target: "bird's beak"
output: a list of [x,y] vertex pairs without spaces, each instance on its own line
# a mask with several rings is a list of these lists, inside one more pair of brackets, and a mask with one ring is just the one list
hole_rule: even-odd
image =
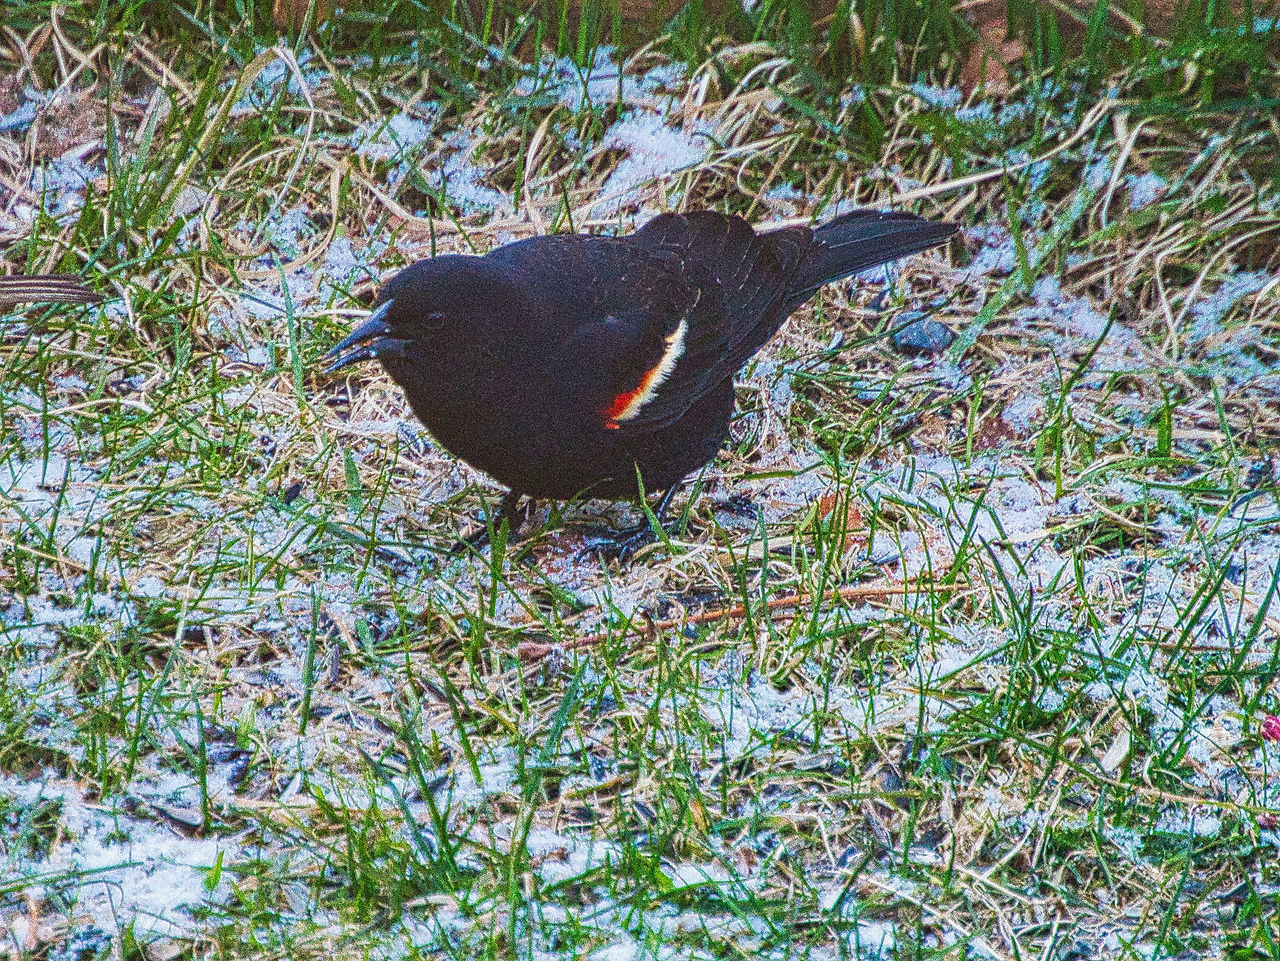
[[385,318],[393,304],[393,300],[388,300],[378,306],[364,322],[325,355],[325,359],[337,358],[324,372],[331,373],[355,363],[384,356],[402,356],[410,341],[390,337],[391,329]]

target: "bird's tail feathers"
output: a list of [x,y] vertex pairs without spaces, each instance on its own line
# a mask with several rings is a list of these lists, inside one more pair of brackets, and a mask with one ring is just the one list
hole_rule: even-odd
[[951,223],[931,221],[910,213],[858,209],[839,216],[814,230],[818,242],[805,257],[792,284],[793,295],[804,296],[825,284],[927,249],[942,243],[955,233],[959,226]]
[[93,304],[102,300],[102,296],[91,290],[75,275],[63,274],[21,275],[0,276],[0,306],[23,303],[66,303]]

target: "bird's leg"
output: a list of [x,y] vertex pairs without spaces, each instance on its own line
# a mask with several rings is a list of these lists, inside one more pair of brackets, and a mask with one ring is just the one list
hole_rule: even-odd
[[[642,548],[657,540],[657,534],[654,526],[646,515],[645,521],[637,526],[603,534],[588,541],[585,552],[596,553],[603,561],[616,560],[621,564]],[[663,526],[663,517],[678,486],[673,484],[663,494],[652,514],[657,526]]]
[[497,509],[480,529],[460,540],[454,553],[462,552],[468,548],[479,549],[490,541],[490,532],[498,532],[505,521],[508,531],[508,540],[513,538],[536,507],[536,500],[531,498],[525,510],[519,510],[519,503],[524,495],[517,491],[509,491],[502,499]]
[[523,526],[525,522],[532,513],[536,506],[536,501],[531,498],[523,511],[518,509],[523,495],[515,491],[511,491],[504,496],[492,520],[492,527],[496,532],[504,522],[508,525],[508,537],[513,537]]

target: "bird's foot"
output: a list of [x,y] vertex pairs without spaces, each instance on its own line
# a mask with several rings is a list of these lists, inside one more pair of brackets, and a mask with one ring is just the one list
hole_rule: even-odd
[[656,542],[658,538],[652,527],[648,523],[620,530],[596,529],[593,535],[588,537],[580,556],[593,554],[605,563],[616,560],[620,565],[629,561],[642,549]]
[[536,500],[530,498],[524,506],[520,507],[521,494],[510,493],[505,495],[496,512],[477,530],[460,538],[453,549],[453,554],[461,554],[472,550],[479,551],[485,546],[491,544],[492,534],[496,534],[506,523],[508,544],[516,540],[516,535],[536,509]]
[[664,492],[655,509],[645,508],[646,521],[634,527],[617,530],[602,528],[594,528],[579,556],[594,554],[604,563],[616,560],[620,564],[628,562],[642,550],[657,541],[660,535],[666,540],[665,526],[663,520],[678,485],[673,485]]
[[747,494],[734,494],[727,498],[714,501],[715,508],[740,517],[754,519],[757,514],[757,507]]
[[[454,555],[463,555],[473,551],[477,552],[481,551],[492,542],[492,533],[496,533],[500,526],[491,529],[486,522],[469,534],[459,537],[455,543],[450,553]],[[508,527],[508,538],[510,539],[512,533]]]

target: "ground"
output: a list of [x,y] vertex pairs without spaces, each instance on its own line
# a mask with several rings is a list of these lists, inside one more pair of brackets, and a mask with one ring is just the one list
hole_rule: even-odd
[[[1280,502],[1273,453],[1280,436],[1280,190],[1274,44],[1252,68],[1273,93],[1215,80],[1205,50],[1176,45],[1101,80],[1076,62],[1028,71],[999,99],[953,87],[943,66],[869,83],[830,81],[768,42],[720,40],[692,62],[674,44],[544,55],[463,40],[465,71],[406,42],[364,53],[315,43],[109,33],[51,18],[1,36],[0,241],[8,271],[75,270],[105,295],[102,306],[13,309],[0,324],[0,945],[14,957],[1142,958],[1278,957],[1280,671]],[[588,502],[540,505],[522,541],[457,552],[503,492],[433,443],[377,368],[324,375],[320,357],[365,313],[379,281],[413,260],[565,229],[628,232],[660,211],[715,207],[761,223],[811,223],[865,205],[903,208],[964,225],[952,245],[825,290],[743,371],[731,443],[678,498],[671,535],[620,566],[586,552],[595,527],[642,520],[635,507]],[[900,333],[926,317],[957,336],[937,353],[909,353]]]

